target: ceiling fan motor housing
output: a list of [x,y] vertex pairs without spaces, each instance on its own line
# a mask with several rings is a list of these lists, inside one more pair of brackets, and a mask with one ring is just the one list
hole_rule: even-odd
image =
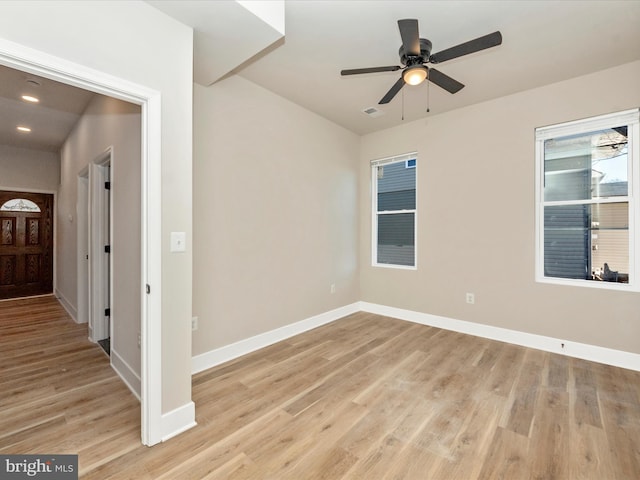
[[406,55],[403,44],[399,49],[399,54],[401,63],[406,66],[414,66],[412,65],[427,63],[432,49],[432,43],[427,39],[421,38],[419,39],[420,47],[420,55],[418,56]]

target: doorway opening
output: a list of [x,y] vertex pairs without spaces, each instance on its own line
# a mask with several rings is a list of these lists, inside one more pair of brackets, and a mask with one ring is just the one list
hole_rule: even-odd
[[[161,400],[162,396],[162,345],[160,333],[162,313],[161,288],[162,255],[161,250],[161,212],[150,210],[148,206],[161,204],[161,97],[159,92],[123,79],[117,78],[99,71],[0,39],[0,64],[9,67],[140,106],[142,119],[141,150],[140,163],[142,178],[140,185],[141,199],[140,243],[141,257],[139,268],[142,280],[138,296],[141,311],[140,354],[141,366],[140,370],[141,430],[142,444],[151,445],[161,442],[163,435]],[[91,305],[78,301],[79,318],[87,318]],[[79,191],[91,189],[90,184],[85,187],[84,180],[82,176],[77,183],[82,186]],[[68,213],[68,222],[72,221],[73,215]]]

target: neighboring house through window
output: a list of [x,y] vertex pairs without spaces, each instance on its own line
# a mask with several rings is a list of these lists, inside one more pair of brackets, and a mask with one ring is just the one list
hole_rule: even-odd
[[637,247],[640,227],[640,196],[639,114],[637,109],[536,129],[536,204],[537,208],[536,229],[536,277],[538,281],[565,284],[633,290],[640,291],[640,283],[637,277],[640,273],[640,251]]
[[372,161],[372,265],[381,266],[416,269],[416,183],[417,157],[414,153]]

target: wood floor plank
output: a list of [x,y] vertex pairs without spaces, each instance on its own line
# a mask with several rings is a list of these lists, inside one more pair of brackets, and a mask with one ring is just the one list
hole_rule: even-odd
[[599,406],[597,387],[596,381],[588,363],[582,363],[582,366],[574,366],[573,371],[575,386],[574,414],[576,423],[581,426],[584,423],[600,428],[602,428],[601,414]]
[[640,373],[362,312],[343,318],[192,376],[197,427],[151,448],[140,445],[140,405],[109,365],[108,357],[87,339],[86,325],[75,324],[53,296],[0,302],[0,453],[78,453],[81,479],[164,480],[298,480],[321,479],[333,480],[568,479],[605,480],[640,479]]
[[524,436],[529,436],[536,408],[536,403],[541,382],[542,376],[541,366],[529,361],[525,361],[520,372],[516,385],[514,393],[514,398],[506,428]]
[[525,479],[530,478],[530,458],[528,450],[528,446],[529,442],[528,438],[501,427],[497,427],[494,432],[493,437],[489,443],[488,451],[481,461],[482,463],[480,472],[478,475],[478,480],[502,480]]
[[568,387],[569,377],[570,359],[562,355],[550,354],[548,358],[548,362],[547,375],[543,384],[549,388],[557,389],[560,391],[567,391]]
[[601,447],[608,448],[613,461],[611,477],[625,479],[640,478],[640,435],[640,412],[638,405],[629,403],[623,400],[613,400],[610,395],[601,401],[604,427],[607,438],[607,444]]
[[331,406],[317,404],[295,417],[289,429],[281,433],[279,440],[271,445],[262,445],[258,448],[247,451],[248,456],[261,468],[262,476],[276,478],[306,478],[307,472],[320,471],[324,468],[326,463],[331,461],[332,450],[337,441],[368,413],[366,408],[349,401],[341,400],[333,401]]
[[493,393],[505,397],[510,396],[515,382],[518,376],[519,372],[526,349],[515,345],[505,344],[500,344],[500,355],[490,373],[490,388]]
[[492,395],[485,398],[481,403],[477,403],[471,414],[468,414],[458,433],[451,444],[449,458],[444,458],[439,462],[435,463],[436,468],[431,469],[430,474],[431,478],[449,478],[453,479],[462,478],[474,479],[478,477],[483,466],[478,459],[487,457],[493,434],[498,425],[499,415],[501,405],[496,396]]
[[533,425],[530,443],[531,479],[560,479],[569,478],[570,470],[568,461],[570,450],[569,441],[571,437],[570,432],[569,397],[568,393],[558,393],[550,390],[546,390],[541,393],[539,412]]
[[[608,447],[609,444],[605,430],[585,423],[580,423],[572,426],[571,437],[569,445],[571,458],[576,459],[569,466],[569,478],[586,479],[603,479],[611,477],[611,472],[615,471],[612,453]],[[617,475],[615,478],[624,478]]]

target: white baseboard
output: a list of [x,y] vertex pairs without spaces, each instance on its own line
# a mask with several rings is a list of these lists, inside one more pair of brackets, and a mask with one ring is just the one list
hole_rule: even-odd
[[123,359],[113,347],[112,344],[110,352],[110,358],[112,367],[138,400],[140,401],[141,397],[141,380],[139,374],[133,370],[131,366]]
[[161,426],[162,442],[166,441],[175,436],[197,425],[195,421],[195,406],[194,402],[189,402],[183,406],[161,415]]
[[250,338],[192,357],[192,374],[198,373],[207,369],[231,360],[304,332],[331,322],[360,310],[359,303],[354,303],[306,319],[289,325],[254,336]]
[[465,321],[366,302],[359,302],[359,310],[396,318],[412,322],[504,342],[605,364],[633,370],[640,371],[640,354],[613,349],[518,331],[488,325]]
[[77,310],[60,291],[56,289],[54,293],[55,296],[59,301],[63,307],[76,323],[78,323],[77,318]]

